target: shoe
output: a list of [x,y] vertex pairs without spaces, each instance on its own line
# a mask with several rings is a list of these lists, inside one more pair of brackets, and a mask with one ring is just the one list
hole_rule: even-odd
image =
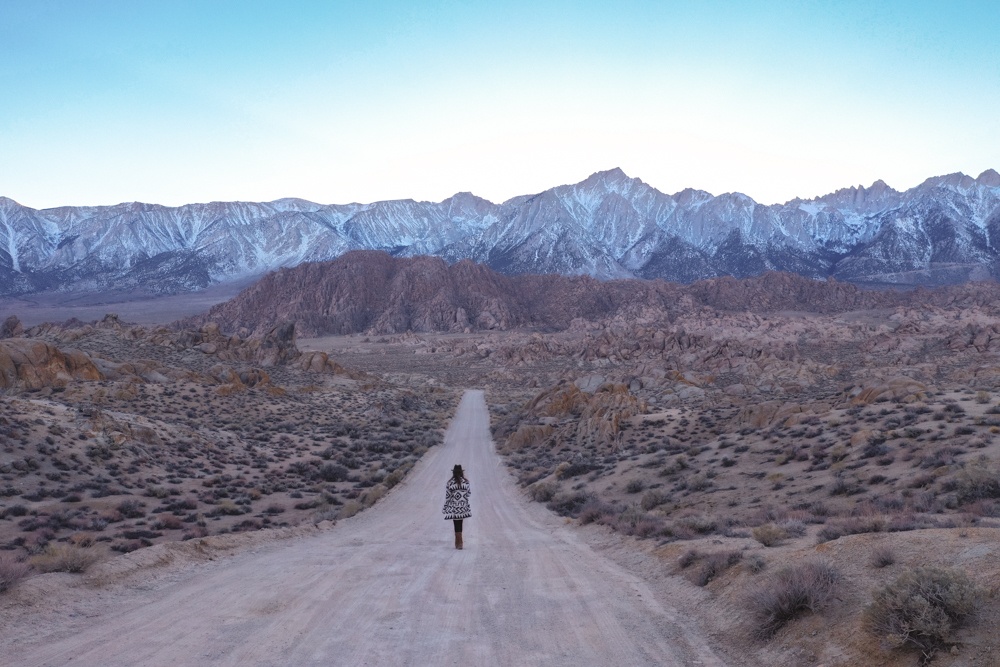
[[455,533],[455,548],[459,550],[463,550],[463,542],[462,533]]

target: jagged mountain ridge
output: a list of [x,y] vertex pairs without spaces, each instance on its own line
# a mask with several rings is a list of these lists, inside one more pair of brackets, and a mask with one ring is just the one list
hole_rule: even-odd
[[199,326],[212,322],[229,332],[262,333],[283,322],[294,321],[301,335],[348,334],[352,333],[397,334],[409,332],[457,332],[527,328],[543,331],[561,331],[571,328],[575,322],[672,321],[679,315],[705,308],[714,311],[749,311],[755,313],[802,311],[827,314],[865,309],[905,307],[962,307],[994,312],[1000,305],[1000,284],[994,281],[916,290],[870,290],[831,279],[819,281],[788,273],[769,272],[753,278],[737,279],[726,276],[684,285],[657,280],[599,280],[592,277],[551,274],[504,275],[465,259],[451,265],[439,257],[400,258],[378,251],[352,251],[330,262],[308,263],[271,273],[228,301],[212,307],[207,313],[182,321],[182,326]]
[[322,205],[294,198],[265,203],[221,202],[170,207],[142,203],[35,210],[0,196],[0,296],[55,290],[143,289],[163,293],[183,291],[263,274],[274,269],[334,258],[351,250],[376,249],[402,256],[435,255],[452,262],[467,258],[508,274],[555,273],[609,278],[638,277],[687,282],[725,274],[745,278],[771,269],[863,283],[935,285],[1000,275],[1000,174],[990,169],[974,179],[963,174],[934,177],[902,193],[879,181],[868,187],[852,187],[821,197],[766,207],[737,192],[716,196],[691,188],[669,196],[617,169],[594,174],[581,182],[495,204],[464,192],[438,203],[403,200],[366,204]]

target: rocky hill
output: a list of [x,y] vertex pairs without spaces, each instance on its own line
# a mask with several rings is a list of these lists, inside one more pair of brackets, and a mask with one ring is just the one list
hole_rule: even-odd
[[766,207],[737,192],[716,196],[690,188],[669,196],[616,169],[594,174],[586,180],[495,204],[464,192],[438,203],[403,200],[365,204],[323,205],[291,198],[266,203],[218,202],[171,207],[140,203],[35,210],[0,196],[0,296],[52,290],[135,290],[156,293],[175,293],[259,275],[278,268],[334,258],[354,249],[382,250],[398,256],[434,255],[453,263],[467,258],[506,274],[554,273],[612,278],[661,278],[685,283],[716,276],[748,277],[774,270],[861,283],[909,285],[939,285],[999,275],[1000,174],[990,169],[974,179],[961,173],[932,178],[902,193],[879,181],[868,187],[852,187],[821,197]]
[[272,273],[231,299],[185,324],[216,323],[225,330],[261,334],[284,321],[295,321],[302,335],[359,333],[454,332],[532,328],[541,331],[566,331],[577,320],[592,322],[617,319],[625,322],[672,321],[681,313],[689,313],[705,307],[724,311],[837,313],[861,309],[929,306],[954,307],[980,307],[992,313],[1000,302],[1000,285],[991,281],[931,289],[920,288],[908,291],[868,290],[832,279],[819,281],[792,274],[771,272],[751,279],[715,278],[688,285],[638,279],[602,281],[586,276],[534,275],[507,276],[466,260],[451,265],[437,257],[400,258],[374,251],[355,251],[329,262],[310,263]]

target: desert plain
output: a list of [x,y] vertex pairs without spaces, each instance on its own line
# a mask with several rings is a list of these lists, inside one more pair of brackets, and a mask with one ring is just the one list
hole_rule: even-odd
[[[155,322],[156,302],[120,300],[108,316],[51,322],[0,312],[0,654],[14,664],[337,664],[422,664],[473,659],[489,664],[618,664],[835,665],[996,665],[1000,651],[994,631],[1000,624],[1000,314],[991,282],[872,301],[827,296],[825,300],[798,298],[801,282],[780,276],[756,282],[723,281],[677,297],[669,310],[646,306],[567,318],[565,326],[508,325],[498,313],[434,331],[375,324],[355,333],[328,335],[292,318],[251,329],[171,306],[169,321]],[[465,550],[455,551],[440,511],[445,476],[457,457],[466,460],[475,495]]]

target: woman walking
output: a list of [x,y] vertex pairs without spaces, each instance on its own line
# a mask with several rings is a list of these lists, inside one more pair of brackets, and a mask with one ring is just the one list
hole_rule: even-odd
[[462,520],[471,516],[470,500],[471,488],[469,483],[465,476],[461,465],[455,465],[451,475],[446,484],[446,495],[443,511],[446,520],[453,520],[455,532],[455,548],[461,550],[463,546],[462,535]]

